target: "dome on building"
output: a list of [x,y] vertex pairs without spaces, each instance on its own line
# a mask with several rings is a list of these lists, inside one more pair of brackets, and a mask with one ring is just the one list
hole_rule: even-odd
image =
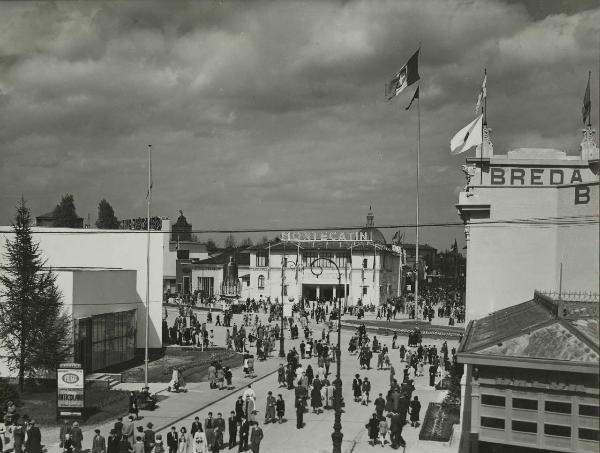
[[367,215],[367,219],[366,226],[359,231],[362,232],[366,232],[373,241],[383,244],[387,244],[384,236],[382,232],[374,226],[374,215],[370,205],[369,210]]

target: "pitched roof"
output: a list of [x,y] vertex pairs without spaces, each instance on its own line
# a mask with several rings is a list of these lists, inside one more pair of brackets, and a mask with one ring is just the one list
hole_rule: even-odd
[[[598,316],[592,305],[588,304],[588,310],[576,301],[555,300],[543,294],[536,292],[532,300],[497,311],[481,319],[470,322],[458,352],[462,357],[500,358],[521,360],[525,359],[563,362],[586,365],[597,365],[600,355],[598,340]],[[567,304],[572,304],[575,309],[565,314],[562,309]]]
[[[192,264],[197,265],[223,265],[229,263],[229,259],[233,254],[225,252],[218,255],[202,260],[192,259]],[[238,266],[249,266],[250,262],[250,256],[248,253],[240,252],[235,255]]]

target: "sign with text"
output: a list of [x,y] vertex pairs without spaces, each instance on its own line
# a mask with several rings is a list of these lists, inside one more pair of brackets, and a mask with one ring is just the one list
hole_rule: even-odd
[[61,363],[57,371],[57,408],[59,416],[64,415],[69,411],[69,415],[81,415],[84,407],[85,397],[84,391],[85,377],[81,364],[75,363]]
[[310,242],[324,241],[347,242],[372,242],[372,236],[369,232],[357,231],[329,231],[323,232],[299,231],[294,232],[281,232],[281,241]]
[[584,180],[589,180],[588,176],[591,170],[583,168],[555,168],[501,167],[491,167],[490,172],[490,184],[496,186],[542,186],[572,184],[584,182]]

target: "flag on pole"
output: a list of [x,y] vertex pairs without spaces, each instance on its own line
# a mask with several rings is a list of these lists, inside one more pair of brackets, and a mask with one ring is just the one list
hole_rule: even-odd
[[475,114],[478,114],[482,105],[483,100],[486,98],[487,94],[486,84],[487,82],[487,73],[485,73],[481,89],[478,96],[477,103],[475,107]]
[[299,258],[299,251],[300,247],[298,242],[297,245],[297,252],[295,270],[295,282],[298,283],[298,275],[300,263]]
[[[591,107],[590,88],[590,84],[591,70],[588,75],[588,80],[583,102],[582,113],[584,126],[585,125],[591,125]],[[586,123],[587,120],[587,124]]]
[[419,99],[419,91],[420,87],[419,85],[414,93],[412,98],[410,102],[406,108],[405,106],[405,110],[409,110],[412,105],[412,104],[415,99]]
[[389,100],[398,95],[406,88],[420,79],[418,71],[418,62],[420,49],[418,49],[410,58],[407,62],[386,86],[386,98]]
[[450,144],[451,154],[456,155],[464,152],[474,146],[482,144],[482,121],[483,115],[481,114],[475,118],[475,119],[462,129],[451,139]]

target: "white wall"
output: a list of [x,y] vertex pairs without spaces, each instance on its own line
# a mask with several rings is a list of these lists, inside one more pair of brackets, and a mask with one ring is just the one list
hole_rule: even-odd
[[[35,241],[39,242],[42,255],[47,261],[47,265],[55,268],[68,267],[96,267],[134,270],[136,274],[136,288],[135,301],[138,305],[138,326],[145,326],[146,274],[146,233],[142,231],[53,228],[42,228],[32,228]],[[169,221],[163,221],[163,233],[154,232],[150,234],[150,314],[151,322],[149,336],[150,348],[162,348],[162,288],[165,244],[168,249]],[[11,227],[0,227],[0,263],[3,264],[5,239],[13,237]],[[144,328],[138,328],[137,341],[138,347],[144,344],[145,334]]]
[[[507,185],[495,186],[489,184],[489,174],[485,174],[481,187],[478,176],[468,198],[463,191],[460,196],[459,207],[468,218],[467,251],[466,313],[467,320],[482,318],[491,312],[530,300],[535,289],[558,290],[560,262],[563,262],[563,288],[579,291],[598,291],[599,278],[598,269],[599,257],[598,224],[578,226],[538,225],[524,225],[513,221],[523,219],[598,215],[598,185],[592,185],[589,203],[576,205],[574,198],[575,187],[571,185]],[[524,162],[518,159],[502,161],[503,155],[491,165],[505,165],[511,168],[524,168],[527,173],[537,166],[547,177],[550,168],[562,168],[569,176],[578,167],[584,180],[593,182],[599,179],[587,168],[582,168],[583,162],[570,159],[547,161],[543,159]],[[483,211],[477,211],[476,206],[489,205],[489,216]],[[514,222],[488,224],[506,220]]]

